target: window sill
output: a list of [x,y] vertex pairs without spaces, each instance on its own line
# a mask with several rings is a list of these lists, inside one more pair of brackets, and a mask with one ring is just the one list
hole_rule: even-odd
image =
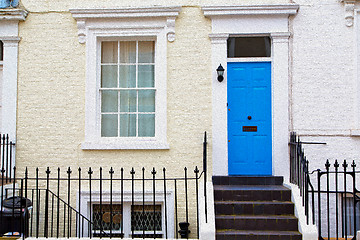
[[133,139],[132,140],[126,139],[99,139],[95,141],[86,141],[81,144],[81,148],[84,150],[122,150],[120,149],[129,150],[142,150],[147,149],[149,150],[168,149],[170,148],[168,143],[160,141],[155,139],[151,140],[145,139],[144,140],[140,139],[137,140]]

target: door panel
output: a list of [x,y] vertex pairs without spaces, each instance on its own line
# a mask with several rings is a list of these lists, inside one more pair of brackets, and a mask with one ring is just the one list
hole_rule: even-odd
[[272,163],[271,108],[271,62],[252,62],[250,63],[228,63],[227,67],[228,71],[227,75],[228,83],[227,87],[228,91],[228,147],[229,175],[272,175]]

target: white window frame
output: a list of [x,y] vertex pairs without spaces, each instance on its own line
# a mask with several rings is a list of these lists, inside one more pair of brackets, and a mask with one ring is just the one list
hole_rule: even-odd
[[[165,217],[167,218],[167,228],[168,238],[174,238],[175,224],[170,224],[175,222],[174,207],[174,195],[173,191],[166,191],[166,202],[167,200],[166,211],[167,215],[165,215],[165,200],[163,191],[155,191],[155,205],[161,205],[162,225],[162,231],[155,231],[158,233],[163,235],[163,238],[166,238]],[[131,191],[123,191],[123,219],[124,237],[131,237],[131,213],[132,195]],[[81,208],[79,212],[88,219],[91,219],[90,213],[90,209],[93,209],[93,204],[100,204],[100,194],[97,190],[92,192],[91,205],[90,204],[90,191],[81,191]],[[134,194],[134,205],[142,205],[143,201],[143,192],[136,191],[132,194]],[[144,191],[144,201],[146,205],[153,205],[153,192],[149,191]],[[113,199],[112,204],[121,204],[121,191],[113,191],[112,195]],[[110,192],[102,192],[102,204],[110,204]],[[88,224],[84,224],[84,234],[88,234]],[[135,231],[136,234],[141,232]],[[79,200],[79,195],[77,197]],[[79,206],[76,207],[79,209]]]
[[[175,19],[180,10],[180,7],[150,7],[148,8],[95,9],[69,9],[73,16],[77,20],[79,41],[81,43],[86,43],[86,82],[85,105],[85,141],[81,144],[83,150],[106,149],[170,149],[167,140],[167,94],[166,90],[167,74],[167,41],[171,42],[175,40]],[[123,40],[151,40],[155,41],[155,86],[156,90],[155,109],[155,137],[101,137],[101,123],[100,118],[101,114],[99,89],[100,85],[100,58],[101,54],[100,49],[101,41],[106,39]]]

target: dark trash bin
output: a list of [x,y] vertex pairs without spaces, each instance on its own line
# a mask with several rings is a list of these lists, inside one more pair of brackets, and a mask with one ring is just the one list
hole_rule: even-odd
[[28,208],[32,206],[32,202],[28,199],[15,196],[17,197],[10,197],[6,199],[2,202],[3,207],[0,212],[0,235],[11,232],[15,232],[24,233],[27,238],[28,232],[29,220],[30,216],[29,213]]

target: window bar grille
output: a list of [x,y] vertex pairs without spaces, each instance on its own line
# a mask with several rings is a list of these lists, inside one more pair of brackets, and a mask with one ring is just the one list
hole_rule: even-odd
[[164,197],[165,213],[165,233],[166,239],[168,238],[168,234],[167,219],[167,196],[166,192],[167,194],[166,187],[166,170],[167,169],[163,168],[164,184]]

